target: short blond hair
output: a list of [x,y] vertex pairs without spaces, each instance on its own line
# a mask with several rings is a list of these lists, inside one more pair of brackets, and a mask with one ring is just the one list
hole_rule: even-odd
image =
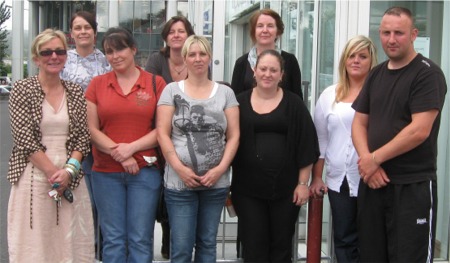
[[32,57],[33,59],[37,59],[39,56],[39,54],[41,46],[56,38],[60,39],[63,44],[65,50],[69,49],[68,48],[68,47],[65,34],[61,31],[56,29],[52,29],[50,28],[45,30],[38,35],[36,36],[31,45],[31,49]]
[[201,50],[209,55],[210,58],[212,58],[211,45],[209,41],[204,37],[203,36],[191,35],[186,40],[183,46],[181,53],[184,58],[186,58],[188,52],[193,43],[197,43],[200,47]]

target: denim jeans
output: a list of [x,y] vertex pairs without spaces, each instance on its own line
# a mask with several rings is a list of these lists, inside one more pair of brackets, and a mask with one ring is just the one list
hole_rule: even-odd
[[98,220],[98,216],[94,198],[93,195],[94,189],[93,191],[92,184],[92,175],[93,157],[92,153],[89,153],[83,160],[81,164],[84,172],[84,177],[88,191],[91,202],[92,208],[94,226],[95,236],[95,242],[96,248],[95,252],[96,254],[96,258],[100,260],[101,262],[101,257],[102,251],[101,244],[98,243],[102,242],[102,241]]
[[94,192],[94,198],[97,205],[98,215],[103,237],[103,262],[114,263],[143,263],[152,262],[153,256],[153,235],[156,212],[161,182],[161,177],[157,168],[149,167],[143,167],[136,176],[124,172],[110,173],[92,171],[92,180]]
[[171,229],[171,253],[170,257],[172,263],[184,263],[191,262],[193,249],[195,244],[195,251],[194,262],[202,262],[207,263],[216,262],[216,239],[221,213],[225,203],[229,188],[221,188],[217,189],[212,189],[195,191],[191,190],[184,190],[180,191],[168,189],[165,189],[165,198],[169,215],[169,222]]

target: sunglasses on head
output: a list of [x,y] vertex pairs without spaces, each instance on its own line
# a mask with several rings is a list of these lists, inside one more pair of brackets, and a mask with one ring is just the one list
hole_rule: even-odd
[[54,53],[56,53],[56,55],[61,55],[59,56],[65,55],[67,54],[67,50],[63,49],[58,49],[60,50],[44,50],[39,52],[39,55],[44,57],[49,56],[50,56]]

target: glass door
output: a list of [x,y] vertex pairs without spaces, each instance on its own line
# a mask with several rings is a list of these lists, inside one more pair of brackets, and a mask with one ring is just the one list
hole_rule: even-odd
[[[325,88],[333,83],[334,53],[334,38],[336,14],[336,1],[282,1],[280,14],[284,22],[285,28],[280,45],[281,49],[293,54],[297,57],[300,66],[302,77],[302,85],[305,103],[310,110],[312,115],[316,100],[320,94]],[[332,260],[333,256],[331,233],[331,221],[328,197],[325,195],[323,201],[322,234],[321,254],[322,260]],[[298,252],[300,261],[306,260],[307,218],[307,207],[303,206],[300,212],[298,232],[299,247]]]

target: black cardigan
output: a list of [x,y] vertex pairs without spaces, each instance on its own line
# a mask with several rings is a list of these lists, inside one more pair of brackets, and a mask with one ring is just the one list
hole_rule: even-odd
[[[279,86],[294,93],[299,95],[302,100],[303,98],[301,78],[301,73],[298,61],[294,55],[285,51],[281,51],[281,55],[284,61],[284,72],[282,82]],[[237,95],[244,91],[251,89],[255,86],[253,77],[254,73],[248,61],[248,52],[236,60],[233,72],[232,78],[231,87],[235,93]]]
[[[233,193],[238,193],[266,199],[276,199],[292,195],[297,185],[298,181],[299,169],[316,162],[320,153],[316,131],[310,114],[300,97],[288,91],[284,91],[281,103],[287,103],[285,114],[291,122],[289,124],[287,134],[287,146],[286,150],[289,157],[284,166],[279,172],[275,181],[271,178],[265,175],[258,163],[255,150],[255,136],[253,124],[249,119],[244,117],[253,112],[250,102],[252,90],[247,90],[236,97],[240,105],[240,144],[236,155],[232,163],[233,171],[232,184],[231,188]],[[248,156],[253,156],[250,162]],[[245,154],[248,158],[242,158]]]

